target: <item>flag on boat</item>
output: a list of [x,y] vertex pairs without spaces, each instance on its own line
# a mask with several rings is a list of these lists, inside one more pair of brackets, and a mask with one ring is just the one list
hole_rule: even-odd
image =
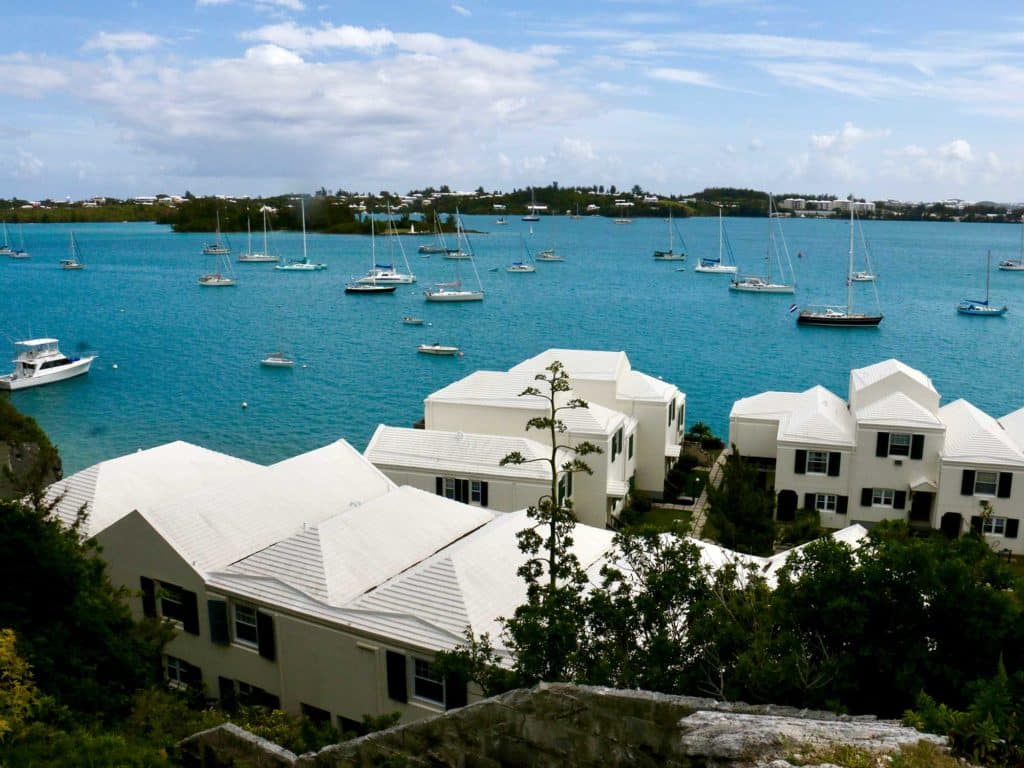
[[789,308],[789,312],[791,313],[797,310],[798,309],[798,305],[794,303],[795,304],[791,304]]

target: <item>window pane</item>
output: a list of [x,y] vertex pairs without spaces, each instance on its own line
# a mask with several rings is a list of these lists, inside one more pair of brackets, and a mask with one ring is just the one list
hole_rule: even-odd
[[819,451],[807,451],[807,458],[806,473],[812,473],[823,474],[827,473],[828,463],[828,456],[827,452]]
[[998,472],[978,471],[975,476],[975,494],[988,495],[995,495],[997,490]]
[[837,496],[830,494],[817,494],[815,506],[816,510],[822,512],[835,512],[837,509]]
[[414,659],[414,692],[415,696],[444,704],[444,685],[443,680],[437,673],[431,663],[421,659]]
[[894,495],[892,490],[884,489],[873,489],[872,500],[872,506],[887,506],[891,507],[893,505]]
[[165,618],[176,621],[184,621],[184,608],[180,588],[174,585],[160,584],[160,599],[161,615]]
[[911,435],[908,433],[891,433],[889,443],[889,455],[896,455],[909,456],[911,443]]
[[255,607],[242,605],[234,605],[235,619],[235,637],[236,641],[254,645],[258,644],[258,636]]
[[982,529],[984,533],[999,535],[1003,535],[1005,532],[1006,518],[1002,517],[991,517],[983,520]]
[[481,503],[482,495],[481,491],[482,487],[480,481],[471,481],[471,502]]

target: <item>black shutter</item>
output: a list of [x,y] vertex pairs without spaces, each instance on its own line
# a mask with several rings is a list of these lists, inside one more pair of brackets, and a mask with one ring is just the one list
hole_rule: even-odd
[[961,495],[974,495],[975,475],[975,470],[963,470],[961,488]]
[[183,628],[185,632],[195,635],[199,635],[199,621],[197,599],[196,593],[181,589],[180,593],[183,609]]
[[143,613],[145,617],[156,618],[156,609],[155,586],[154,581],[146,577],[140,577],[140,582],[142,594]]
[[436,495],[443,496],[444,494],[444,481],[442,477],[435,477],[435,491]]
[[210,628],[210,638],[213,643],[224,645],[228,645],[230,641],[228,621],[227,602],[222,600],[209,599],[208,602],[208,616]]
[[1005,532],[1004,534],[1006,538],[1017,538],[1018,536],[1019,520],[1015,519],[1007,519],[1006,524]]
[[795,457],[794,472],[797,474],[806,474],[806,469],[807,451],[802,449],[797,449],[795,452]]
[[1000,472],[998,478],[998,485],[997,496],[1000,498],[1009,498],[1011,494],[1012,480],[1013,476],[1011,472]]
[[200,668],[191,664],[187,664],[183,671],[184,682],[189,686],[193,688],[202,688],[202,673]]
[[233,711],[237,705],[237,698],[234,680],[223,677],[218,677],[218,689],[221,706],[224,710]]
[[976,533],[982,533],[982,516],[972,516],[970,526],[972,531]]
[[454,676],[447,676],[444,684],[445,692],[445,709],[449,710],[465,706],[468,702],[468,694],[466,681]]
[[837,506],[836,513],[843,515],[847,514],[848,508],[848,497],[844,495],[839,495],[841,496],[837,496]]
[[862,488],[861,495],[861,503],[860,501],[862,507],[872,507],[873,488]]
[[841,454],[838,452],[830,452],[828,456],[828,465],[827,474],[834,477],[839,476],[841,463]]
[[804,500],[804,509],[809,510],[815,510],[815,498],[816,494],[812,493],[805,493]]
[[265,691],[261,690],[258,697],[258,704],[272,710],[280,710],[280,700],[278,696]]
[[889,439],[889,432],[878,432],[876,440],[876,457],[888,457]]
[[256,622],[257,624],[258,646],[258,651],[260,656],[272,661],[276,659],[276,648],[274,632],[274,622],[272,616],[257,610]]
[[905,509],[906,503],[906,491],[894,491],[893,502],[893,507],[900,510]]
[[470,494],[469,490],[470,486],[468,479],[461,479],[457,481],[458,491],[457,500],[466,503],[470,503]]
[[912,434],[911,444],[910,459],[922,459],[923,453],[924,440],[925,436],[922,434]]
[[482,507],[487,507],[489,502],[488,493],[488,482],[484,481],[481,481],[481,498],[480,502]]
[[407,667],[405,655],[389,650],[386,653],[387,687],[389,699],[401,702],[407,702],[408,698],[407,691]]

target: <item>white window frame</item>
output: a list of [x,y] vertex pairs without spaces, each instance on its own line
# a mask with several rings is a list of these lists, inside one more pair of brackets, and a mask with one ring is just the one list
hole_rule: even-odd
[[[159,612],[160,617],[169,621],[179,627],[183,627],[184,609],[184,601],[180,598],[184,590],[176,585],[168,584],[157,582],[155,587],[158,600]],[[165,601],[170,602],[179,606],[179,614],[180,618],[173,617],[168,615],[164,608]]]
[[[258,648],[259,644],[257,610],[254,606],[238,603],[232,603],[232,636],[236,644],[251,648]],[[240,623],[244,626],[251,627],[254,638],[251,640],[247,638],[239,636],[238,627]],[[239,610],[248,612],[251,611],[252,617],[252,621],[244,620],[240,621]]]
[[[989,496],[996,496],[998,489],[999,472],[993,471],[976,471],[974,485],[974,495]],[[982,475],[991,476],[991,482],[982,482]],[[991,487],[991,490],[984,490],[979,486]]]
[[897,456],[909,457],[911,451],[912,441],[912,434],[908,433],[890,433],[889,440],[888,455]]
[[[433,663],[424,658],[410,657],[410,664],[411,688],[414,698],[444,707],[446,704],[446,690],[444,678],[436,673]],[[417,684],[422,680],[430,686],[436,685],[440,687],[440,700],[429,693],[421,693]]]
[[470,480],[470,496],[469,500],[470,504],[479,506],[482,505],[483,485],[483,481],[477,480]]
[[890,489],[872,488],[872,507],[876,507],[893,508],[894,504],[894,490]]
[[[805,469],[806,474],[827,475],[829,459],[829,453],[826,451],[807,450]],[[812,469],[812,456],[816,465],[821,463],[823,468],[819,471],[816,469]]]
[[444,497],[453,500],[456,498],[456,478],[450,477],[445,477],[443,484]]
[[838,495],[834,494],[825,494],[819,493],[815,495],[815,510],[822,513],[836,513],[838,510]]
[[1005,536],[1007,518],[1003,517],[989,516],[982,519],[982,534]]
[[168,687],[183,690],[188,688],[188,684],[184,677],[187,669],[190,665],[182,659],[168,655],[166,655],[167,660],[166,669]]

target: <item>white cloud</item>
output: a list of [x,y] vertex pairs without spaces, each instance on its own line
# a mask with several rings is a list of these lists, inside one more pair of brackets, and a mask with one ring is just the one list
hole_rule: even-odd
[[12,175],[16,180],[23,181],[34,179],[41,175],[45,167],[45,165],[42,160],[32,153],[20,147],[16,149],[16,165]]
[[827,134],[811,135],[810,142],[813,148],[820,151],[841,154],[849,152],[855,146],[869,139],[884,137],[889,134],[889,130],[883,130],[870,132],[856,126],[847,121],[839,130]]
[[48,92],[66,87],[70,83],[69,68],[66,63],[54,62],[41,57],[31,57],[23,53],[0,55],[0,92],[35,99],[40,98]]
[[303,60],[299,55],[278,46],[270,44],[266,44],[253,47],[246,50],[244,55],[246,60],[271,67],[294,66],[302,64]]
[[467,17],[472,15],[471,11],[465,7],[461,5],[456,3],[451,6],[451,9],[456,13],[462,16]]
[[301,11],[305,10],[305,6],[302,0],[196,0],[197,6],[214,6],[232,4],[236,2],[241,2],[252,7],[263,10],[282,10]]
[[674,68],[656,68],[647,72],[648,76],[654,79],[670,82],[714,88],[722,88],[710,75],[699,71]]
[[242,39],[266,42],[288,49],[300,51],[310,51],[328,49],[378,50],[395,44],[395,35],[389,30],[382,28],[374,30],[348,25],[336,26],[325,24],[319,27],[301,27],[290,21],[266,26],[241,34]]
[[966,141],[962,139],[957,139],[938,148],[938,152],[939,156],[950,161],[967,163],[973,161],[973,153],[970,144]]
[[760,151],[763,147],[763,141],[759,138],[755,137],[751,139],[748,145],[748,149],[752,152]]
[[98,50],[110,52],[119,51],[142,51],[151,49],[161,44],[161,38],[145,32],[130,32],[112,33],[101,31],[88,40],[83,46],[83,50]]

